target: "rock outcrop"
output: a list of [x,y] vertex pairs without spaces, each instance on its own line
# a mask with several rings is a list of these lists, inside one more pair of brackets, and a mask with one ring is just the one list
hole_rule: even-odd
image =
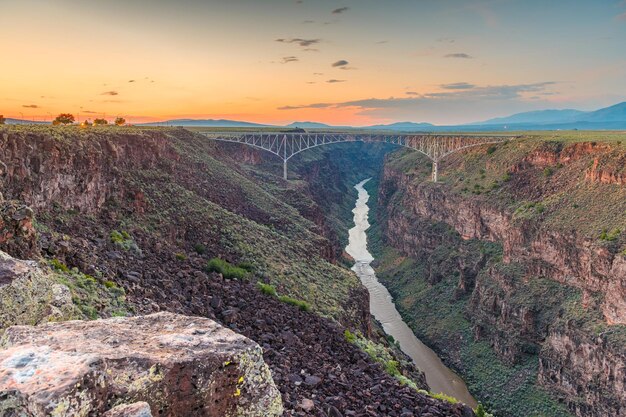
[[[209,319],[182,316],[170,313],[157,313],[147,316],[89,321],[74,321],[42,325],[38,327],[18,326],[9,328],[4,335],[0,355],[0,409],[7,415],[34,416],[76,416],[101,415],[108,411],[110,415],[146,415],[146,405],[134,404],[141,400],[149,405],[153,415],[166,416],[277,416],[282,414],[281,398],[263,358],[261,349],[256,343],[221,326]],[[124,403],[129,407],[119,408]]]
[[37,239],[37,235],[33,223],[33,212],[31,208],[16,201],[2,201],[0,196],[0,249],[11,254],[13,256],[23,259],[32,259],[38,254]]
[[16,259],[1,251],[0,252],[0,331],[15,324],[36,324],[49,321],[68,319],[76,316],[75,308],[72,302],[70,291],[66,286],[56,282],[50,273],[41,268],[35,261],[24,261]]

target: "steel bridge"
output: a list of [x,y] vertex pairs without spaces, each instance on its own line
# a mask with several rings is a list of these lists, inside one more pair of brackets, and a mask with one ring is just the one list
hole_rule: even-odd
[[283,159],[283,178],[287,181],[287,164],[289,159],[303,151],[316,147],[329,144],[347,142],[367,142],[388,143],[416,150],[432,160],[432,182],[438,182],[438,165],[441,160],[452,153],[468,148],[490,144],[502,143],[517,138],[513,136],[490,136],[415,134],[385,134],[337,133],[272,133],[242,132],[199,132],[209,139],[219,141],[243,144],[267,151]]

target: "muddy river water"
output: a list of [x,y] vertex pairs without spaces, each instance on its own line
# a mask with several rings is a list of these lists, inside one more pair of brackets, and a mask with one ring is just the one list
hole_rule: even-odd
[[462,379],[450,369],[445,366],[437,355],[417,338],[399,314],[387,289],[378,281],[374,271],[370,264],[374,259],[367,249],[367,238],[366,231],[370,226],[368,219],[369,208],[367,204],[370,196],[363,186],[370,179],[359,182],[355,187],[358,192],[358,196],[355,207],[353,210],[355,226],[349,230],[349,243],[345,251],[355,259],[355,264],[352,268],[369,291],[370,297],[370,309],[372,314],[382,325],[385,332],[393,337],[399,344],[402,350],[413,360],[417,367],[425,373],[426,379],[432,392],[437,393],[441,392],[454,397],[472,407],[476,407],[476,401],[471,395]]

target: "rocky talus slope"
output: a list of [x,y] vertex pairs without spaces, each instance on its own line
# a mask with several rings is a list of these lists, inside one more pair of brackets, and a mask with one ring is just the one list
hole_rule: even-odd
[[[3,163],[2,192],[5,207],[0,249],[21,259],[34,259],[36,263],[3,258],[9,274],[0,287],[8,295],[23,280],[42,278],[33,294],[20,287],[26,298],[7,298],[9,303],[23,302],[30,307],[43,307],[15,316],[7,315],[6,325],[31,325],[70,318],[82,320],[115,317],[111,323],[132,327],[132,320],[151,322],[162,311],[210,319],[259,344],[282,400],[285,415],[348,416],[387,415],[472,416],[470,408],[431,398],[401,384],[378,363],[344,337],[344,326],[367,335],[371,333],[367,294],[353,274],[336,264],[336,250],[317,204],[302,183],[286,184],[278,177],[250,167],[241,168],[221,150],[200,136],[181,129],[98,128],[83,130],[77,128],[11,127],[0,129],[0,159]],[[32,340],[34,346],[51,336],[60,352],[71,344],[46,332],[67,328],[86,333],[99,324],[71,322],[23,330],[11,328],[6,332],[6,354],[16,345]],[[195,415],[170,402],[163,414],[156,398],[134,395],[124,397],[124,404],[97,405],[109,415],[144,415],[147,405],[153,415],[182,416]],[[145,354],[168,346],[146,346],[138,339],[116,338],[105,343],[125,343],[133,348],[117,358],[105,347],[99,352],[82,349],[129,366],[128,372],[145,373],[145,367],[132,365],[135,350]],[[260,291],[256,281],[272,284],[280,295],[307,302],[313,311],[306,311]],[[227,261],[240,273],[236,279],[211,271],[206,262],[218,257]],[[191,355],[189,367],[153,355],[150,360],[172,364],[173,375],[183,376],[201,365]],[[240,387],[241,397],[251,407],[260,402]],[[177,392],[176,387],[187,382],[173,378],[163,390]],[[14,389],[4,385],[0,396],[15,395]],[[192,334],[171,343],[192,343]],[[113,377],[108,387],[124,383]],[[96,373],[106,369],[100,365],[90,368]],[[401,368],[409,376],[416,370]],[[122,389],[133,393],[134,386]],[[223,404],[234,404],[231,398]]]
[[[504,415],[528,415],[536,409],[547,415],[566,415],[531,385],[538,387],[565,404],[571,413],[580,417],[626,416],[626,188],[624,184],[626,150],[620,142],[594,142],[592,135],[587,142],[555,138],[525,138],[513,143],[469,151],[449,158],[443,168],[443,184],[433,184],[426,181],[426,161],[411,154],[395,155],[387,161],[379,193],[381,233],[386,244],[398,251],[382,263],[383,275],[407,317],[420,314],[422,297],[431,297],[438,291],[439,302],[449,303],[447,307],[438,306],[441,315],[445,309],[456,318],[454,323],[440,321],[427,328],[414,320],[414,327],[471,381],[479,396],[487,386],[504,394],[488,401]],[[480,359],[472,363],[465,356],[480,349],[485,358],[495,353],[502,366],[500,375],[492,375],[480,370]],[[506,402],[505,397],[513,387],[529,403],[525,407]]]

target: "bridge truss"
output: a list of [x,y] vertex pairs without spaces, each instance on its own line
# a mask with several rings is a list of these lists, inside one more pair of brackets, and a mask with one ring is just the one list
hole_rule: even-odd
[[347,142],[355,142],[388,143],[416,150],[429,158],[432,162],[432,182],[438,182],[438,163],[447,156],[455,152],[472,147],[490,144],[502,143],[515,138],[514,136],[487,136],[453,135],[411,134],[364,134],[342,133],[267,133],[245,132],[200,132],[210,140],[243,144],[267,151],[283,159],[283,178],[287,181],[287,164],[289,159],[303,151],[316,147],[329,144]]

